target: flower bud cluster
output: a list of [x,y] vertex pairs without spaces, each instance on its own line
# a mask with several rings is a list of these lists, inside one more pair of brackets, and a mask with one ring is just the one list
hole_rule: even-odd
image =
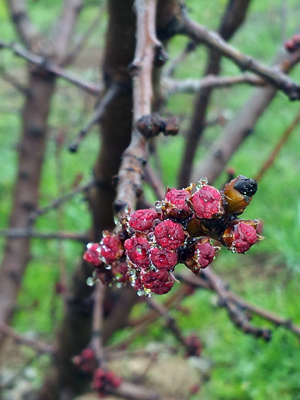
[[300,47],[300,34],[295,34],[294,36],[286,41],[284,45],[285,48],[288,52],[292,53],[299,49]]
[[175,280],[173,272],[177,264],[184,263],[193,273],[198,274],[201,269],[205,268],[212,262],[219,247],[212,245],[211,239],[216,240],[234,253],[244,253],[261,238],[257,233],[258,221],[247,221],[238,218],[250,202],[257,189],[257,185],[255,181],[242,176],[238,176],[227,184],[221,191],[208,184],[206,179],[202,179],[196,184],[180,190],[168,188],[164,199],[156,203],[154,209],[142,209],[132,212],[127,212],[121,220],[115,233],[103,232],[103,237],[100,243],[89,243],[83,258],[95,266],[95,273],[88,283],[92,284],[97,278],[106,284],[113,282],[120,286],[129,281],[139,295],[164,294],[170,291],[174,284]]
[[99,368],[94,371],[93,380],[93,389],[97,392],[98,396],[103,398],[107,396],[107,394],[111,393],[112,390],[120,386],[122,382],[122,378],[116,375],[111,371],[106,370],[101,368]]

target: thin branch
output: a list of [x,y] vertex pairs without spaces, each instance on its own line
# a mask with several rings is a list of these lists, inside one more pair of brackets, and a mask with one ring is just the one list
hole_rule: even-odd
[[94,351],[98,366],[105,369],[106,367],[106,359],[104,350],[103,345],[103,313],[105,293],[105,287],[100,281],[96,283],[94,294],[94,304],[93,313],[92,328],[91,347]]
[[77,55],[81,52],[85,45],[89,37],[99,24],[101,18],[103,14],[104,8],[107,6],[106,5],[100,6],[99,10],[96,16],[89,26],[85,33],[81,36],[73,48],[66,57],[63,63],[63,65],[67,65],[73,62]]
[[10,11],[11,17],[16,27],[18,34],[20,38],[28,49],[33,49],[37,50],[39,45],[40,39],[39,33],[34,25],[28,16],[25,1],[21,0],[8,0],[7,3],[9,7]]
[[21,57],[47,71],[71,83],[77,87],[87,92],[92,95],[97,96],[102,92],[102,86],[96,83],[86,80],[79,76],[71,72],[64,69],[41,56],[23,48],[23,47],[16,43],[12,43],[10,44],[0,40],[0,50],[4,48],[12,50],[17,56]]
[[165,195],[165,187],[162,182],[153,169],[148,163],[145,168],[145,181],[150,185],[153,190],[155,194],[157,199],[163,199]]
[[[131,69],[134,75],[133,80],[133,125],[144,115],[151,114],[152,88],[152,73],[155,48],[162,46],[155,36],[155,28],[156,0],[138,0],[135,2],[137,17],[137,38],[135,54]],[[148,158],[147,140],[140,133],[135,127],[132,133],[131,143],[124,153],[118,176],[117,196],[114,205],[115,212],[120,216],[126,208],[134,209],[137,198],[142,194],[142,180],[143,170]]]
[[59,65],[65,64],[66,57],[66,53],[70,44],[73,34],[75,25],[77,21],[78,16],[82,8],[82,0],[64,0],[62,12],[55,30],[55,36],[54,40],[55,44],[55,52],[56,60]]
[[300,338],[300,327],[294,324],[291,319],[284,318],[270,311],[254,305],[252,305],[236,294],[228,290],[228,286],[219,276],[208,269],[201,271],[200,276],[191,275],[185,274],[176,274],[176,278],[192,286],[220,292],[222,299],[235,303],[239,308],[241,310],[246,310],[272,323],[277,326],[281,326],[285,328],[293,333]]
[[165,68],[163,73],[165,77],[172,77],[174,74],[175,70],[179,64],[180,64],[186,59],[188,55],[196,49],[197,45],[194,41],[189,41],[186,46],[178,56]]
[[146,298],[146,301],[150,307],[156,311],[161,316],[162,316],[166,323],[168,328],[169,328],[174,335],[175,337],[178,341],[180,343],[185,347],[187,347],[186,339],[185,338],[176,322],[176,321],[169,313],[169,311],[167,307],[166,307],[162,304],[157,302],[151,298]]
[[54,346],[37,340],[27,338],[23,335],[18,334],[14,330],[4,323],[0,321],[0,330],[3,334],[12,338],[16,342],[31,348],[32,349],[39,353],[47,353],[54,354],[55,349]]
[[260,181],[267,170],[272,166],[275,161],[276,157],[293,132],[300,122],[300,112],[298,112],[295,118],[292,122],[287,128],[271,153],[257,174],[255,178],[256,181]]
[[45,239],[68,240],[73,240],[82,242],[87,243],[87,235],[70,232],[60,232],[48,233],[35,231],[30,228],[28,229],[24,228],[12,228],[5,230],[0,230],[0,235],[11,239],[24,238],[33,237],[31,238]]
[[300,100],[300,86],[283,73],[281,72],[279,68],[275,67],[270,68],[257,61],[252,57],[243,54],[233,47],[231,46],[216,33],[208,30],[199,24],[191,20],[184,12],[182,21],[183,25],[183,33],[185,34],[198,43],[203,43],[212,49],[219,52],[224,56],[230,59],[242,69],[243,71],[248,70],[253,72],[284,93],[292,100]]
[[162,82],[162,89],[165,94],[165,98],[179,93],[194,93],[204,88],[219,88],[230,87],[239,84],[247,84],[255,86],[264,86],[266,85],[265,81],[252,74],[245,73],[238,76],[228,77],[220,77],[213,75],[208,75],[201,79],[200,80],[192,79],[177,80],[168,78],[164,78]]
[[49,212],[50,211],[56,209],[62,205],[65,202],[69,200],[76,195],[83,192],[88,190],[89,188],[95,184],[95,183],[94,179],[86,184],[81,186],[76,187],[73,191],[56,199],[47,206],[46,206],[42,208],[38,208],[34,211],[32,213],[30,217],[30,221],[35,221],[39,216]]
[[22,84],[15,79],[15,77],[7,73],[4,68],[0,67],[0,73],[3,79],[9,83],[21,93],[26,96],[28,96],[30,92],[30,90]]
[[116,96],[120,91],[120,85],[113,84],[105,94],[101,101],[97,106],[90,120],[85,126],[85,127],[81,129],[74,141],[69,145],[69,150],[72,152],[76,152],[78,149],[78,147],[82,141],[90,131],[94,125],[98,123],[103,115],[108,105],[113,101]]

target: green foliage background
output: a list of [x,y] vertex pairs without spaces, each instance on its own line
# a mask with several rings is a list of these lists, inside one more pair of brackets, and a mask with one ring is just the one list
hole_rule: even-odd
[[[259,190],[244,217],[262,219],[266,239],[245,255],[233,255],[223,249],[214,264],[214,269],[231,284],[231,288],[251,302],[285,316],[300,324],[298,300],[300,277],[299,243],[300,229],[300,163],[299,158],[300,136],[297,128],[259,185]],[[198,331],[205,344],[203,356],[212,362],[211,378],[201,390],[201,400],[229,399],[244,400],[295,400],[300,399],[300,369],[299,340],[283,328],[275,329],[271,343],[265,343],[239,332],[230,322],[225,311],[217,306],[215,296],[200,290],[183,303],[190,311],[188,316],[174,310],[184,332]],[[73,183],[81,177],[82,183],[91,180],[93,162],[97,155],[95,143],[98,139],[97,128],[91,132],[76,155],[68,153],[67,146],[92,113],[93,102],[86,95],[65,82],[59,82],[53,103],[50,121],[50,137],[44,169],[40,205],[46,205],[55,198],[71,190]],[[42,241],[34,238],[31,260],[20,296],[13,327],[21,332],[37,332],[45,338],[51,338],[62,316],[62,302],[54,293],[55,283],[59,281],[59,265],[63,263],[70,274],[82,252],[82,245],[71,242]],[[247,20],[231,43],[241,50],[269,65],[286,38],[293,35],[299,26],[300,3],[296,0],[253,0]],[[253,178],[299,110],[299,102],[292,103],[279,92],[276,98],[260,120],[253,132],[230,162],[236,172]],[[12,189],[17,166],[17,149],[20,127],[20,115],[23,99],[5,80],[1,80],[1,85],[0,126],[1,170],[0,183],[0,229],[7,226],[12,200]],[[175,138],[161,138],[160,157],[165,185],[175,185],[186,130],[193,110],[193,100],[191,95],[175,95],[170,100],[167,110],[179,116],[182,135]],[[90,225],[87,205],[80,194],[62,207],[58,218],[57,211],[52,211],[38,219],[37,229],[45,231],[65,230],[84,233]],[[71,69],[91,79],[100,80],[99,68],[104,37],[106,18],[105,11],[103,20],[90,39],[86,50]],[[233,116],[254,89],[246,86],[239,86],[215,91],[209,113],[212,118],[222,112]],[[192,17],[211,29],[216,29],[227,1],[223,0],[206,1],[186,0]],[[60,1],[39,1],[28,1],[31,17],[46,36],[51,34],[53,21],[59,13]],[[176,78],[200,77],[206,62],[206,50],[200,46],[176,71]],[[0,67],[26,84],[25,62],[6,50],[1,50]],[[4,4],[0,0],[0,38],[9,41],[17,40]],[[89,1],[82,14],[78,26],[78,34],[84,32],[97,11],[98,2]],[[221,131],[219,126],[210,127],[196,157],[200,159]],[[160,325],[155,325],[146,336],[146,340],[156,340],[169,342],[173,340]],[[168,47],[169,58],[175,57],[186,43],[186,38],[178,36]],[[230,76],[239,72],[230,61],[223,60],[223,73]],[[291,74],[299,83],[299,66]],[[254,323],[267,326],[266,322],[254,319]],[[225,180],[225,175],[220,177],[219,184]],[[5,244],[1,238],[1,250]]]

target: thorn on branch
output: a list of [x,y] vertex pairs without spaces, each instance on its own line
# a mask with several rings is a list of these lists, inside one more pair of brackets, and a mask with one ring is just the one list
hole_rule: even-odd
[[159,114],[155,113],[151,113],[153,114],[145,115],[137,121],[136,126],[139,131],[144,137],[149,138],[156,136],[162,132],[165,136],[169,135],[174,136],[178,133],[179,128],[178,123],[178,119],[175,117],[166,118],[162,118]]

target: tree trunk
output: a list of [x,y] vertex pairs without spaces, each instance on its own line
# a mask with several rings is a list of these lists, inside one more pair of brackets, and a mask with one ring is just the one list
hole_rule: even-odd
[[[46,144],[47,134],[47,120],[49,113],[51,100],[55,87],[55,79],[52,75],[35,67],[30,67],[28,81],[29,93],[26,98],[23,110],[23,117],[22,136],[18,146],[19,156],[19,163],[16,182],[14,192],[14,199],[10,219],[9,228],[18,228],[29,229],[33,226],[30,220],[30,214],[37,206],[39,195],[39,187]],[[23,277],[23,273],[30,258],[30,238],[8,239],[7,240],[0,272],[0,321],[4,323],[9,324],[11,318],[14,310],[16,301]],[[0,333],[0,344],[3,338]]]

